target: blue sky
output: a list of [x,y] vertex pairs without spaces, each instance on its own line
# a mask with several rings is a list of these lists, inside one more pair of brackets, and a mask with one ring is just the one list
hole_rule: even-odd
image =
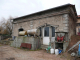
[[44,10],[55,7],[65,4],[69,3],[74,4],[75,4],[76,8],[77,14],[80,15],[80,1],[78,0],[0,0],[0,21],[3,17],[7,19],[9,16],[16,17],[18,17],[30,14],[36,12]]

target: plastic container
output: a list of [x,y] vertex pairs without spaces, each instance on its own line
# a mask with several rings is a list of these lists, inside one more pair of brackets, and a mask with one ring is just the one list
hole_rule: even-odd
[[55,49],[55,55],[58,55],[59,54],[59,50],[57,49]]
[[57,49],[59,50],[59,54],[63,51],[61,49]]
[[79,43],[78,54],[80,57],[80,45]]
[[54,49],[52,47],[50,50],[51,55],[52,54],[54,54]]

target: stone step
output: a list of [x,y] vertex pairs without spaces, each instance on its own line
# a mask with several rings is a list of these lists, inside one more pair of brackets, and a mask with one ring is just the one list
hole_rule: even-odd
[[44,49],[48,48],[48,45],[41,45],[41,48]]

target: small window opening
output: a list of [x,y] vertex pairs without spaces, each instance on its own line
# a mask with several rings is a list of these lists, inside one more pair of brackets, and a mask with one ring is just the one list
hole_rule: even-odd
[[49,37],[49,27],[45,27],[44,31],[44,35],[45,37]]
[[55,27],[52,27],[52,37],[55,37]]
[[19,31],[23,31],[25,30],[21,27],[18,31],[21,32]]

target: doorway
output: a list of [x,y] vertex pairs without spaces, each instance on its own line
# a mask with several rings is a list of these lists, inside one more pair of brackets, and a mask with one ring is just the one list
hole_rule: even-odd
[[51,40],[55,40],[55,28],[54,27],[50,27],[46,26],[48,27],[43,27],[43,44],[45,45],[49,45],[50,42],[50,37],[51,39]]

